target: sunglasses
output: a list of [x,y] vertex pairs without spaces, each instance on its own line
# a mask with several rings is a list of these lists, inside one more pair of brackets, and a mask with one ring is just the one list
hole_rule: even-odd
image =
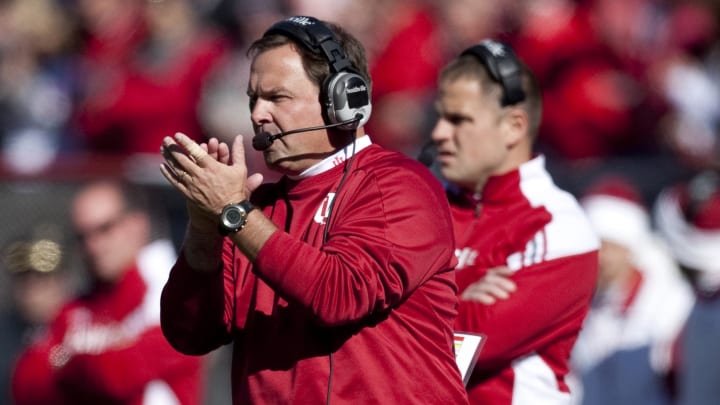
[[108,233],[118,225],[127,215],[126,211],[121,213],[93,227],[81,231],[77,231],[75,235],[78,241],[83,242],[87,241],[89,239],[104,235]]

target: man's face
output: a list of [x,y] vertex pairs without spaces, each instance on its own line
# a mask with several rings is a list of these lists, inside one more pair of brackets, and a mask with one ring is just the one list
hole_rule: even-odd
[[139,214],[125,211],[121,198],[114,189],[103,186],[97,186],[81,193],[73,202],[71,214],[72,221],[88,265],[89,270],[97,280],[111,283],[117,281],[134,262],[138,253],[147,240],[147,227],[144,218],[140,218]]
[[501,172],[508,158],[508,149],[502,126],[503,111],[499,104],[481,93],[481,84],[476,80],[465,78],[441,82],[439,97],[436,103],[438,119],[432,133],[432,138],[438,149],[438,160],[442,174],[448,181],[466,190],[480,192],[488,177]]
[[[319,98],[319,87],[311,81],[303,68],[301,57],[290,44],[265,51],[256,56],[252,63],[248,87],[252,122],[256,134],[263,133],[275,134],[301,128],[324,125]],[[333,151],[326,129],[289,135],[276,140],[270,147],[263,152],[266,164],[271,168],[286,174],[297,174],[321,160],[323,155]]]

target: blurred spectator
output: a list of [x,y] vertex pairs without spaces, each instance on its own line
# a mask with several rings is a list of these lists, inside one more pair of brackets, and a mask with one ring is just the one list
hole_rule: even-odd
[[372,38],[368,38],[374,45],[374,52],[371,56],[370,69],[373,80],[373,117],[367,124],[368,132],[378,144],[404,153],[410,156],[416,156],[420,147],[426,140],[433,123],[432,104],[437,78],[437,73],[446,60],[443,45],[438,34],[440,26],[431,13],[431,9],[422,1],[379,1],[379,6],[375,8],[375,18],[372,22],[374,33]]
[[141,191],[113,182],[100,181],[83,186],[72,202],[70,216],[84,254],[91,281],[89,291],[66,304],[44,334],[35,339],[19,359],[12,381],[13,396],[18,405],[39,404],[197,404],[202,394],[200,358],[182,355],[173,350],[162,335],[159,324],[159,302],[161,290],[176,255],[170,242],[162,239],[151,241],[150,216]]
[[579,378],[579,385],[573,391],[575,403],[586,405],[638,405],[672,404],[672,349],[694,301],[692,292],[666,247],[651,229],[650,216],[639,194],[632,184],[622,178],[606,178],[597,182],[580,201],[601,241],[599,274],[596,292],[571,357],[573,373]]
[[655,217],[661,234],[665,237],[674,256],[693,283],[697,298],[681,337],[678,352],[679,361],[677,387],[679,405],[704,405],[717,404],[720,393],[720,175],[716,172],[708,171],[700,173],[689,182],[669,187],[660,194],[656,203]]
[[141,16],[143,0],[77,0],[69,4],[77,18],[81,37],[80,47],[77,51],[83,62],[93,65],[85,67],[83,78],[90,83],[86,91],[93,93],[105,91],[105,88],[96,86],[102,86],[105,80],[112,82],[113,72],[117,69],[124,67],[130,60],[136,48],[146,36],[147,29]]
[[69,278],[69,272],[65,269],[67,252],[58,240],[58,236],[52,227],[42,227],[48,230],[12,242],[3,251],[2,269],[10,274],[10,290],[12,298],[12,308],[0,318],[2,334],[0,334],[0,379],[2,386],[0,397],[0,404],[11,404],[10,379],[14,361],[21,349],[35,337],[43,333],[46,326],[56,315],[71,293],[71,284]]
[[545,118],[539,140],[547,153],[567,159],[603,158],[620,155],[655,153],[658,149],[655,134],[656,119],[664,106],[658,96],[644,80],[648,65],[658,56],[653,53],[664,47],[663,37],[653,36],[655,5],[653,0],[633,0],[620,2],[604,0],[575,1],[567,0],[545,0],[531,5],[515,41],[518,52],[537,73],[544,90]]
[[47,167],[64,147],[68,136],[68,124],[72,109],[71,98],[72,87],[71,72],[61,54],[68,49],[72,24],[68,23],[67,13],[52,0],[8,0],[0,3],[0,148],[5,163],[11,170],[23,173],[33,173]]
[[[180,131],[200,141],[205,140],[205,133],[199,121],[198,103],[206,80],[227,52],[228,41],[206,21],[193,0],[147,1],[101,0],[103,4],[113,4],[113,9],[124,8],[121,14],[129,21],[122,25],[121,38],[128,39],[117,44],[107,40],[109,50],[103,51],[103,42],[94,47],[92,39],[85,50],[90,62],[86,65],[88,81],[78,108],[78,122],[81,135],[89,148],[94,151],[127,155],[142,153],[156,155],[163,137]],[[94,1],[79,1],[82,14],[91,15],[88,11],[98,7]],[[105,39],[106,35],[96,35],[95,39]],[[100,58],[93,54],[100,47]],[[91,21],[83,20],[86,25],[93,25]]]
[[717,40],[719,31],[717,17],[710,12],[709,6],[696,2],[689,2],[678,5],[667,28],[673,33],[672,40],[681,51],[656,69],[658,85],[672,106],[671,112],[662,120],[664,140],[673,152],[677,154],[684,165],[700,170],[710,167],[720,168],[720,45]]
[[[700,155],[689,157],[683,156],[681,143],[708,154],[708,133],[699,122],[687,120],[713,110],[715,86],[694,74],[688,74],[685,64],[696,65],[698,56],[717,46],[717,18],[703,1],[630,0],[621,2],[610,0],[540,0],[527,2],[518,15],[517,30],[510,35],[518,52],[538,74],[544,92],[545,118],[538,141],[539,150],[554,158],[549,168],[559,183],[578,196],[595,176],[611,172],[621,172],[636,180],[645,199],[653,201],[663,187],[687,178]],[[678,114],[679,100],[695,109],[691,114]]]
[[532,7],[538,0],[529,1],[519,0],[494,0],[486,1],[464,0],[453,0],[437,2],[431,0],[425,2],[435,9],[437,17],[442,27],[437,33],[444,45],[445,58],[450,58],[482,38],[493,37],[504,39],[507,34],[518,29],[517,22],[522,20],[521,16],[528,7]]
[[712,295],[720,289],[720,260],[715,260],[720,252],[718,248],[720,241],[720,191],[720,173],[713,171],[702,171],[687,182],[669,187],[658,196],[655,209],[655,218],[659,230],[668,243],[672,253],[690,279],[693,285],[700,295]]
[[700,173],[689,182],[670,187],[661,193],[657,200],[655,213],[658,227],[668,242],[673,254],[692,281],[697,293],[697,299],[684,330],[679,347],[680,363],[678,385],[678,405],[693,405],[716,404],[720,394],[720,324],[720,262],[718,254],[720,250],[720,174],[713,171],[705,171]]

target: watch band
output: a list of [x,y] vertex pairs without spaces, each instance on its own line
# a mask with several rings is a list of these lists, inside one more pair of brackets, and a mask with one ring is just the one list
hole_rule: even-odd
[[242,207],[246,214],[249,214],[251,211],[255,209],[255,207],[250,201],[246,199],[247,200],[243,200],[237,203],[240,207]]

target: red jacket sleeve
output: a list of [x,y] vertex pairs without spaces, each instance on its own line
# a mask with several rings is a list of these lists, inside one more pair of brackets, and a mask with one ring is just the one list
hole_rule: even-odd
[[597,251],[556,259],[525,267],[513,274],[512,278],[518,287],[508,300],[500,300],[490,306],[473,301],[461,300],[455,329],[484,334],[487,338],[482,349],[476,368],[491,369],[501,367],[522,356],[541,350],[562,336],[576,335],[588,310],[597,277]]
[[[161,300],[161,325],[164,336],[175,349],[183,353],[194,355],[205,354],[231,341],[231,333],[234,307],[233,298],[233,277],[231,272],[222,270],[209,274],[200,273],[190,269],[181,253],[163,289]],[[233,255],[233,245],[227,242],[223,249],[223,255],[230,260]]]

